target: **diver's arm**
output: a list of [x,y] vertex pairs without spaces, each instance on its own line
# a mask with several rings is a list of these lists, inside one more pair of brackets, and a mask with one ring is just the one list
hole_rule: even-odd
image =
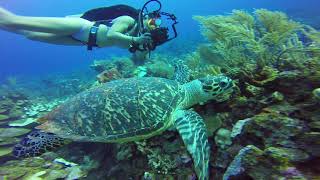
[[107,39],[111,45],[118,46],[125,48],[129,48],[131,44],[133,44],[135,41],[135,37],[130,36],[123,34],[119,32],[109,30],[107,37]]
[[115,21],[112,27],[111,26],[107,35],[107,41],[108,39],[110,45],[121,46],[119,47],[129,48],[133,43],[138,44],[142,44],[149,43],[151,42],[151,38],[150,36],[146,34],[139,37],[135,37],[131,36],[125,34],[128,30],[130,26],[134,26],[135,22],[136,21],[132,18],[128,16],[123,16]]
[[107,36],[107,40],[108,39],[112,45],[119,46],[124,48],[128,48],[133,44],[138,44],[138,45],[142,44],[151,43],[151,39],[150,35],[146,33],[139,37],[135,37],[123,34],[119,32],[110,31],[110,29]]

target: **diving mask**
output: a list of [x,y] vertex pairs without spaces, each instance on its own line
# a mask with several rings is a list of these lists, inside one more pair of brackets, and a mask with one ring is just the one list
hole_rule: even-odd
[[152,30],[160,27],[162,23],[161,19],[159,18],[152,18],[148,20],[147,23],[149,29]]

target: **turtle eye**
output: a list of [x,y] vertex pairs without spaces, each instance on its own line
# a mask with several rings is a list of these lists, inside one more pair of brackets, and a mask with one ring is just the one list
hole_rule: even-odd
[[219,85],[221,88],[225,88],[227,85],[227,83],[223,81],[219,83]]

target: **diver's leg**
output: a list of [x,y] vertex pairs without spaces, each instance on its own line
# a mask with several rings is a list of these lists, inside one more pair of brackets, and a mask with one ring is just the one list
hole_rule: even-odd
[[39,32],[29,32],[25,31],[24,34],[27,38],[31,40],[43,42],[52,44],[65,45],[82,45],[84,44],[80,42],[76,40],[75,40],[70,36],[62,36],[54,34]]
[[25,34],[25,30],[23,30],[12,28],[1,26],[0,25],[0,30],[2,30],[7,31],[12,33],[24,35]]
[[88,25],[90,22],[84,19],[75,17],[60,17],[62,18],[56,17],[35,17],[19,16],[12,13],[2,8],[0,8],[0,29],[16,31],[23,30],[50,33],[58,35],[70,35],[79,31],[84,25]]
[[39,32],[35,32],[23,30],[19,30],[5,27],[6,28],[2,28],[3,30],[18,34],[22,35],[31,40],[43,42],[52,44],[65,45],[82,45],[84,44],[72,38],[72,36],[64,36],[48,33]]
[[[5,26],[8,24],[9,24],[9,23],[14,16],[14,14],[8,11],[7,10],[0,7],[0,28],[5,30],[9,30],[9,28]],[[4,29],[5,28],[7,29]]]
[[17,29],[21,29],[31,31],[50,33],[58,35],[71,35],[81,30],[84,25],[87,25],[87,20],[85,20],[81,18],[65,18],[43,17],[31,17],[19,16],[12,22],[13,23],[7,27],[9,27]]

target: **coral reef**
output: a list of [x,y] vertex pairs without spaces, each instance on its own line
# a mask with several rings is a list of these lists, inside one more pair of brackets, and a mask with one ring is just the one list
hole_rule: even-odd
[[32,99],[26,96],[21,89],[19,84],[15,84],[16,88],[12,89],[6,87],[1,89],[0,108],[0,163],[12,159],[11,153],[13,145],[14,145],[20,141],[22,136],[30,132],[35,125],[36,120],[44,114],[50,111],[62,101],[56,99],[55,101],[49,102],[43,99]]
[[231,163],[223,177],[224,180],[235,178],[246,179],[250,177],[254,179],[279,179],[283,178],[290,179],[307,179],[302,173],[290,164],[290,155],[286,154],[286,152],[282,152],[282,149],[271,147],[265,150],[264,151],[252,145],[248,145],[239,151],[235,158]]
[[82,171],[80,166],[66,166],[62,164],[57,163],[44,158],[38,158],[29,158],[21,160],[15,160],[9,161],[2,165],[0,169],[0,177],[3,177],[5,179],[71,179],[78,179],[85,176],[85,172]]
[[[244,11],[238,10],[234,10],[231,15],[223,16],[194,16],[194,19],[201,23],[203,35],[209,40],[209,43],[199,46],[197,54],[201,60],[207,64],[212,64],[221,68],[223,72],[240,79],[242,78],[254,85],[263,86],[267,83],[271,83],[274,79],[278,78],[280,72],[298,69],[304,69],[306,65],[313,61],[318,62],[320,50],[319,40],[320,36],[319,32],[311,27],[291,20],[282,12],[275,12],[262,9],[258,9],[252,15]],[[316,74],[312,76],[320,77]],[[306,70],[307,73],[313,72]]]
[[138,77],[150,76],[153,77],[161,77],[171,79],[174,77],[175,70],[174,66],[174,62],[168,57],[163,55],[155,54],[151,58],[147,60],[144,64],[145,65],[137,66],[128,58],[124,57],[114,57],[109,60],[103,60],[95,61],[90,67],[99,73],[97,77],[98,81],[102,83],[122,78],[126,78],[135,76]]
[[215,135],[214,139],[216,144],[220,149],[224,149],[230,145],[232,144],[231,137],[231,132],[227,129],[226,129],[223,128],[219,129]]
[[157,77],[161,77],[165,78],[172,79],[174,74],[174,67],[171,65],[163,61],[159,61],[156,60],[149,62],[145,65],[148,71],[148,76]]
[[135,66],[131,59],[127,57],[112,57],[111,59],[101,60],[96,60],[90,67],[98,73],[100,74],[101,73],[105,71],[107,72],[111,69],[117,70],[120,75],[125,78],[130,77],[132,77]]
[[[246,171],[239,174],[238,178],[268,179],[270,175],[276,178],[296,178],[300,179],[317,178],[316,168],[311,171],[299,164],[303,164],[309,167],[308,163],[319,160],[319,144],[317,143],[319,127],[317,117],[320,112],[317,108],[319,101],[317,90],[320,80],[319,47],[319,32],[312,28],[303,24],[292,21],[283,13],[261,9],[255,11],[253,15],[243,11],[234,10],[231,15],[223,16],[193,17],[201,23],[204,36],[209,40],[208,44],[201,45],[196,52],[187,56],[186,62],[193,72],[203,64],[218,68],[220,72],[225,73],[234,78],[238,88],[233,95],[232,99],[227,104],[214,102],[210,105],[196,107],[203,115],[213,111],[217,114],[224,113],[228,114],[227,118],[221,121],[220,127],[231,130],[232,145],[228,139],[223,141],[227,146],[223,145],[219,139],[221,133],[214,134],[216,146],[213,150],[211,163],[215,172],[214,177],[220,180],[225,172],[225,177],[229,177],[231,172],[226,170],[232,159],[239,164],[237,153],[241,149],[249,145],[254,145],[261,154],[257,157],[249,157],[256,160],[255,167],[250,167],[252,172],[239,168],[233,172]],[[260,161],[262,156],[269,156],[274,160],[267,163]],[[272,170],[264,174],[266,169]],[[273,169],[272,165],[280,168]],[[285,158],[284,163],[280,158]]]
[[97,75],[97,79],[99,83],[104,83],[114,80],[122,78],[122,76],[116,68],[110,68],[112,69],[105,70],[99,74]]
[[146,76],[148,72],[147,73],[148,69],[144,66],[138,66],[134,71],[134,76],[137,77],[145,77]]

